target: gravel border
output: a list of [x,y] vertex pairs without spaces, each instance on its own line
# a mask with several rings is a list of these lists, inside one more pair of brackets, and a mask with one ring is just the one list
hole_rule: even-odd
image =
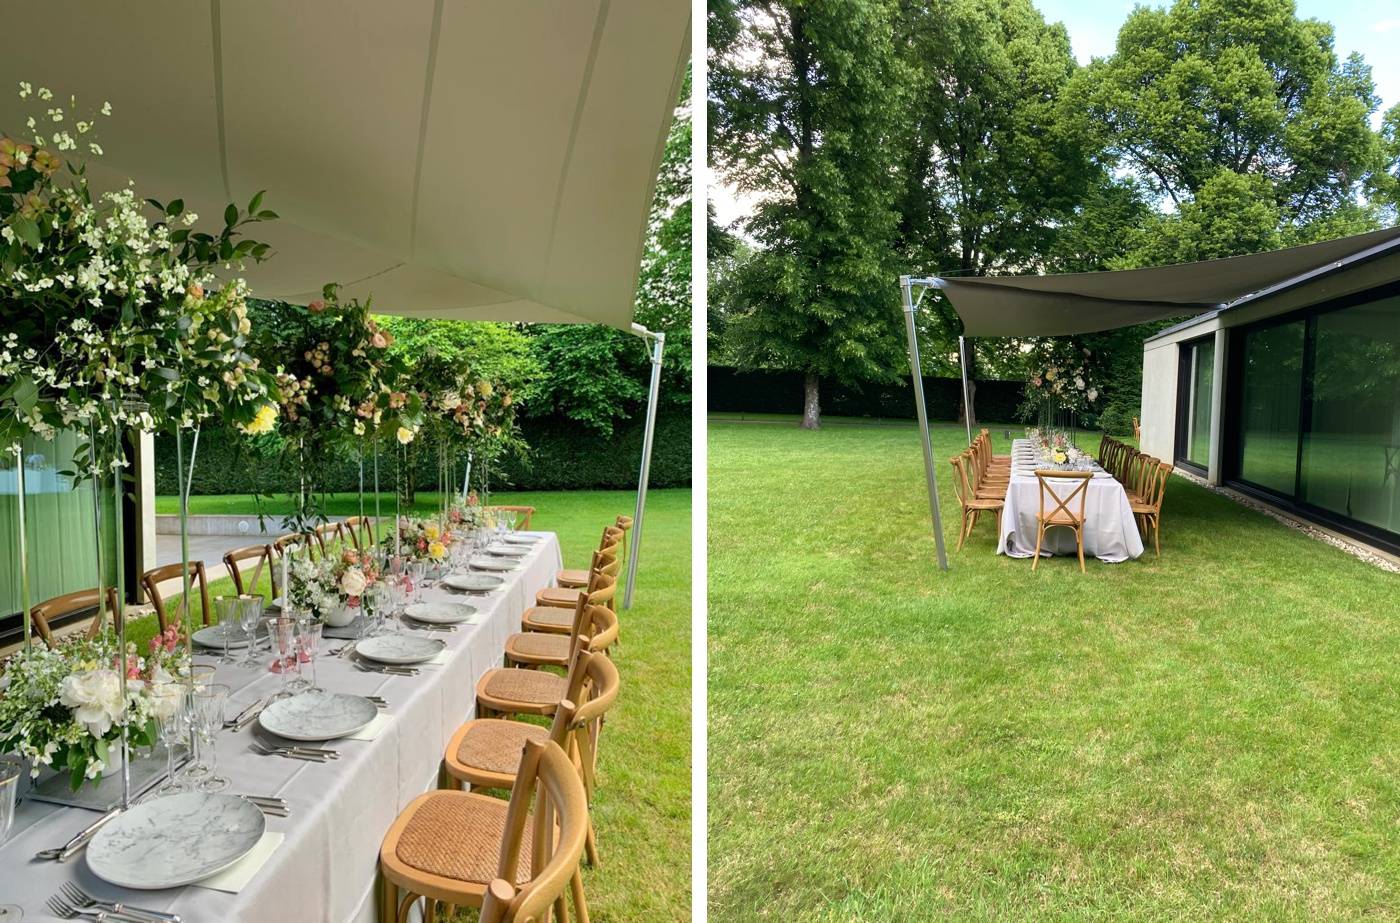
[[1213,485],[1193,473],[1177,468],[1175,474],[1218,495],[1223,496],[1245,507],[1260,513],[1292,529],[1340,550],[1364,562],[1389,572],[1400,574],[1400,564],[1364,546],[1330,533],[1312,524],[1288,515],[1262,502],[1227,488]]

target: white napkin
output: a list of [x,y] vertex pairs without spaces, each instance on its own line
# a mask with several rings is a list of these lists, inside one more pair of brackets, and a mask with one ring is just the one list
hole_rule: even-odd
[[366,727],[352,734],[347,735],[345,739],[370,741],[375,739],[391,720],[391,715],[380,713]]
[[285,839],[285,833],[266,831],[250,852],[229,868],[196,882],[196,886],[233,893],[237,893],[251,881]]

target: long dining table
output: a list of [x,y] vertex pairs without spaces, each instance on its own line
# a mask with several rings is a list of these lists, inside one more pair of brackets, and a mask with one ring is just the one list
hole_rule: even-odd
[[[501,665],[505,640],[520,628],[521,617],[538,590],[551,585],[562,561],[556,534],[533,532],[540,537],[514,570],[504,573],[505,585],[487,594],[458,594],[439,585],[423,590],[424,601],[467,602],[479,610],[471,623],[460,624],[456,631],[426,634],[447,643],[443,662],[423,665],[415,677],[362,672],[350,660],[328,653],[346,642],[324,641],[316,665],[318,685],[328,691],[380,696],[389,703],[373,740],[346,738],[317,745],[338,749],[340,758],[322,764],[257,753],[252,747],[255,727],[220,732],[216,744],[219,770],[232,781],[229,792],[285,798],[290,816],[267,818],[267,830],[282,839],[236,894],[198,884],[161,891],[126,890],[100,880],[89,870],[81,854],[65,863],[35,859],[39,850],[60,846],[99,816],[91,811],[21,798],[11,838],[0,847],[0,903],[21,906],[25,920],[55,920],[44,903],[67,881],[102,899],[180,915],[183,923],[206,921],[367,921],[376,919],[375,892],[380,841],[396,816],[413,798],[435,786],[444,749],[453,732],[475,713],[475,684],[488,669]],[[231,686],[228,716],[278,691],[282,677],[267,670],[219,664],[213,681]],[[196,652],[196,663],[211,663],[215,657]]]
[[[1118,563],[1139,557],[1144,549],[1127,494],[1122,484],[1090,458],[1086,463],[1092,472],[1085,499],[1084,551],[1086,558],[1091,556],[1107,563]],[[1029,439],[1015,439],[1012,446],[1011,473],[1003,508],[997,553],[1020,558],[1035,557],[1040,506],[1040,487],[1034,471],[1047,465]],[[1041,547],[1041,555],[1077,555],[1076,539],[1070,529],[1053,527],[1046,534]],[[1068,494],[1072,486],[1059,488],[1060,494]],[[1071,506],[1077,510],[1077,499]]]

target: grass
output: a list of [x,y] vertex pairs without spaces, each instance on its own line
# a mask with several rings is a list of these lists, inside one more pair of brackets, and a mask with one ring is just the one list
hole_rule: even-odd
[[[917,434],[912,426],[836,426],[808,433],[789,423],[712,422],[709,437],[709,903],[711,920],[1035,919],[1039,920],[1396,919],[1400,877],[1400,699],[1400,580],[1187,481],[1173,477],[1164,502],[1163,555],[1115,565],[1050,558],[1033,574],[1029,562],[994,555],[993,526],[985,519],[945,574],[937,570]],[[966,443],[961,428],[943,424],[933,432],[945,523],[954,540],[958,518],[947,459]],[[997,427],[997,452],[1009,450]]]
[[[649,492],[634,607],[621,613],[622,633],[617,659],[623,683],[619,704],[609,717],[600,750],[600,780],[593,806],[602,858],[599,868],[585,869],[583,880],[594,920],[688,920],[690,912],[690,491],[660,490]],[[493,502],[530,504],[538,508],[532,527],[559,532],[566,563],[586,561],[604,524],[620,513],[631,514],[636,496],[629,491],[493,494]],[[192,513],[251,513],[247,497],[195,497],[191,501]],[[154,618],[133,622],[129,635],[143,644],[155,630]],[[330,506],[331,514],[358,512],[358,498],[341,494]],[[233,592],[231,579],[210,583],[211,595]],[[175,498],[162,497],[157,500],[158,511],[175,511]],[[424,511],[435,509],[432,495],[418,495]]]

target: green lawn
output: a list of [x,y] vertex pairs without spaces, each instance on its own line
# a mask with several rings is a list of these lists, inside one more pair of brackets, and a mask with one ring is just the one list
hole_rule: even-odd
[[[1400,884],[1400,580],[1177,477],[1168,485],[1161,555],[1116,565],[1051,558],[1033,574],[1028,561],[996,556],[992,524],[984,519],[945,575],[936,568],[917,433],[912,426],[838,426],[807,433],[788,423],[711,422],[709,441],[709,903],[711,920],[1140,919],[1396,919]],[[940,425],[933,437],[950,550],[958,519],[948,460],[966,441],[960,427]],[[1009,449],[996,426],[997,452]]]
[[[585,886],[594,920],[685,920],[690,916],[690,521],[690,492],[686,490],[650,491],[633,609],[620,612],[622,631],[617,660],[623,683],[619,704],[609,717],[600,750],[600,781],[593,807],[602,860],[598,868],[584,870]],[[530,504],[538,508],[532,527],[559,532],[566,563],[586,562],[604,525],[620,513],[632,514],[636,494],[619,491],[493,494],[493,502]],[[247,497],[195,497],[191,501],[192,513],[249,513],[252,509]],[[357,513],[357,497],[340,495],[330,507],[331,513]],[[154,632],[154,618],[134,623],[129,634],[143,643]],[[210,594],[233,593],[230,579],[211,583]],[[175,498],[161,497],[157,509],[174,512]],[[424,511],[435,509],[433,495],[418,495]],[[384,502],[385,515],[392,514],[392,498]]]

